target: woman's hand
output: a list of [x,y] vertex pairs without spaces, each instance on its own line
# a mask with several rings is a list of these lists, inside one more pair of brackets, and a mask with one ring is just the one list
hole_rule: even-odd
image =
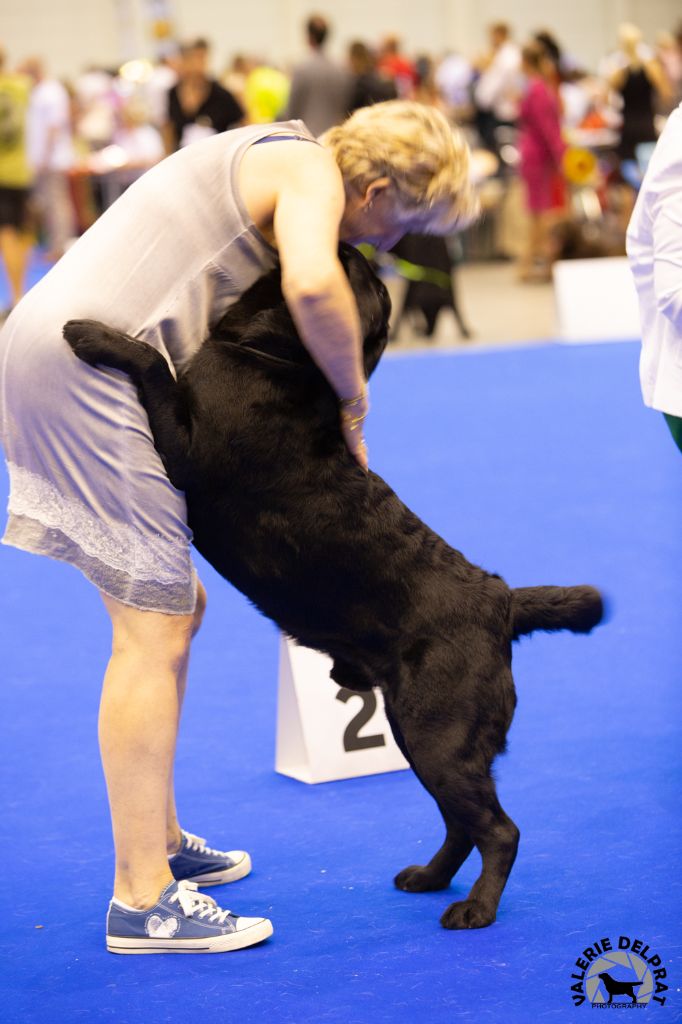
[[369,410],[369,401],[366,387],[362,393],[351,399],[341,399],[340,404],[340,409],[342,433],[347,447],[366,473],[368,470],[368,456],[366,443],[364,439],[364,421]]

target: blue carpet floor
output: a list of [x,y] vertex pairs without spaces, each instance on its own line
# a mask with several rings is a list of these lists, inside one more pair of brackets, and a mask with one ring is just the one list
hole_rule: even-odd
[[479,868],[474,854],[448,892],[412,896],[393,889],[392,877],[401,867],[428,859],[442,840],[437,808],[408,771],[311,787],[273,773],[278,635],[211,568],[199,565],[209,593],[209,611],[196,647],[178,757],[178,797],[184,824],[219,846],[243,846],[252,852],[255,868],[249,879],[212,892],[236,912],[268,914],[276,924],[273,938],[255,949],[214,957],[115,957],[105,952],[102,927],[113,874],[109,825],[96,742],[97,691],[107,655],[108,627],[97,597],[73,569],[9,549],[0,549],[1,752],[0,775],[2,874],[0,1019],[5,1022],[228,1022],[235,1024],[370,1024],[567,1021],[591,1011],[571,1005],[571,974],[582,949],[605,937],[641,938],[663,958],[669,986],[666,1005],[647,1008],[663,1020],[682,1020],[681,663],[682,463],[660,416],[642,408],[638,390],[636,345],[616,344],[387,358],[376,375],[368,436],[372,464],[420,515],[471,558],[513,584],[592,582],[609,594],[612,619],[590,637],[539,635],[518,645],[514,662],[519,702],[506,756],[497,763],[501,801],[522,831],[520,851],[493,927],[468,933],[445,932],[437,922],[444,907],[467,891]]

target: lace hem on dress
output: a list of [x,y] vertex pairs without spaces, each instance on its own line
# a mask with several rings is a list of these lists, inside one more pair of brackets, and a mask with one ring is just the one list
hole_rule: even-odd
[[84,504],[59,492],[50,481],[15,464],[9,464],[11,489],[8,511],[9,517],[2,543],[73,564],[99,589],[123,603],[142,609],[177,614],[191,614],[195,608],[197,580],[190,556],[190,550],[159,536],[152,539],[127,523],[110,524],[99,520]]

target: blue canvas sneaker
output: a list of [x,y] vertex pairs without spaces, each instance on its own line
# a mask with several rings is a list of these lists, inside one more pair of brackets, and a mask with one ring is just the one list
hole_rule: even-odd
[[213,849],[207,846],[204,839],[182,830],[182,842],[179,851],[168,859],[173,876],[177,880],[189,880],[202,886],[216,885],[238,880],[249,874],[252,866],[249,854],[244,851],[232,851],[226,852]]
[[195,884],[187,881],[173,882],[166,887],[155,905],[145,910],[138,910],[112,898],[107,916],[106,940],[108,952],[124,954],[170,953],[213,953],[236,950],[261,942],[272,934],[273,928],[269,919],[239,916],[220,908],[212,898],[198,892]]

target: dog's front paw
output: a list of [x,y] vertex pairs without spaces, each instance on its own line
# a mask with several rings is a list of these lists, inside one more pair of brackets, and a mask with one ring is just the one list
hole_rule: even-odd
[[470,929],[486,927],[495,921],[495,911],[476,899],[471,899],[466,901],[456,902],[448,907],[441,917],[440,922],[445,929]]
[[444,880],[436,875],[425,866],[413,865],[401,871],[394,879],[395,886],[403,891],[410,892],[416,892],[437,891],[445,888],[449,885],[450,879]]
[[[91,365],[102,364],[112,365],[112,359],[116,354],[116,345],[117,333],[99,322],[91,320],[70,320],[64,325],[63,336],[74,352],[80,359]],[[113,358],[113,365],[117,361]]]

